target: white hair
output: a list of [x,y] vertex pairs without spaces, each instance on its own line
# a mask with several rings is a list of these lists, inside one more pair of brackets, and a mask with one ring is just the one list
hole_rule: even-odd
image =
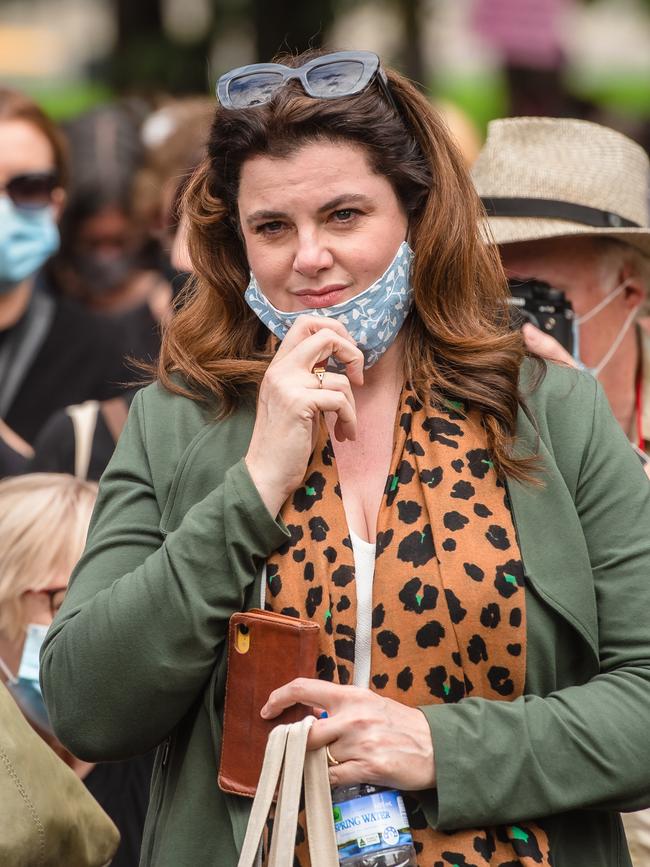
[[636,248],[624,242],[611,238],[598,238],[592,238],[593,246],[602,268],[603,285],[607,287],[607,291],[611,291],[613,282],[623,267],[627,268],[633,277],[637,277],[645,290],[646,298],[643,307],[647,307],[650,294],[650,259]]

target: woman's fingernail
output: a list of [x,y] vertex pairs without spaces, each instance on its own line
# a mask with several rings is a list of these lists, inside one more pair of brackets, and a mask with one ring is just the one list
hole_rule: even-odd
[[323,711],[320,715],[320,719],[328,718],[328,713],[325,711]]
[[267,712],[267,707],[266,705],[261,709],[260,714],[263,718],[266,718],[267,716],[268,710]]

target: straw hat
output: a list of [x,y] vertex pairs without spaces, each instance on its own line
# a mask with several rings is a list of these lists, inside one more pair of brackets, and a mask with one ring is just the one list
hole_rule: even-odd
[[489,125],[487,139],[472,171],[473,180],[488,212],[486,232],[490,241],[503,244],[557,237],[584,235],[612,237],[630,244],[650,256],[650,230],[648,217],[649,161],[644,149],[621,133],[594,123],[571,119],[519,117],[492,121]]

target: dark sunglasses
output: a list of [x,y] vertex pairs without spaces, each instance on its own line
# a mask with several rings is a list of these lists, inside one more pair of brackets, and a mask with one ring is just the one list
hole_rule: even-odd
[[58,187],[58,179],[55,172],[33,172],[20,174],[11,177],[2,187],[0,184],[0,192],[5,191],[15,206],[24,209],[37,209],[45,207],[51,203],[53,191]]
[[295,78],[300,81],[305,92],[311,97],[321,99],[331,99],[353,95],[362,92],[374,79],[392,107],[397,111],[397,107],[390,91],[385,73],[381,67],[378,56],[371,51],[341,51],[320,56],[297,68],[291,68],[281,64],[272,63],[248,65],[232,70],[220,77],[217,86],[217,96],[222,106],[229,109],[243,109],[261,105],[270,101],[278,89]]

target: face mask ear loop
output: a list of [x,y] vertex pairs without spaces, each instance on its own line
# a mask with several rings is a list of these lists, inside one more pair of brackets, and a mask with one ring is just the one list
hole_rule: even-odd
[[603,358],[596,367],[591,370],[592,375],[597,379],[600,374],[612,358],[620,346],[624,338],[635,319],[639,308],[638,305],[630,311],[616,338]]
[[12,673],[4,660],[0,657],[0,669],[4,674],[6,678],[9,683],[16,683],[17,679],[13,673]]
[[630,282],[629,280],[625,280],[615,288],[607,295],[594,307],[585,314],[575,319],[576,323],[580,326],[591,319],[599,313],[613,301],[619,294],[626,289]]

